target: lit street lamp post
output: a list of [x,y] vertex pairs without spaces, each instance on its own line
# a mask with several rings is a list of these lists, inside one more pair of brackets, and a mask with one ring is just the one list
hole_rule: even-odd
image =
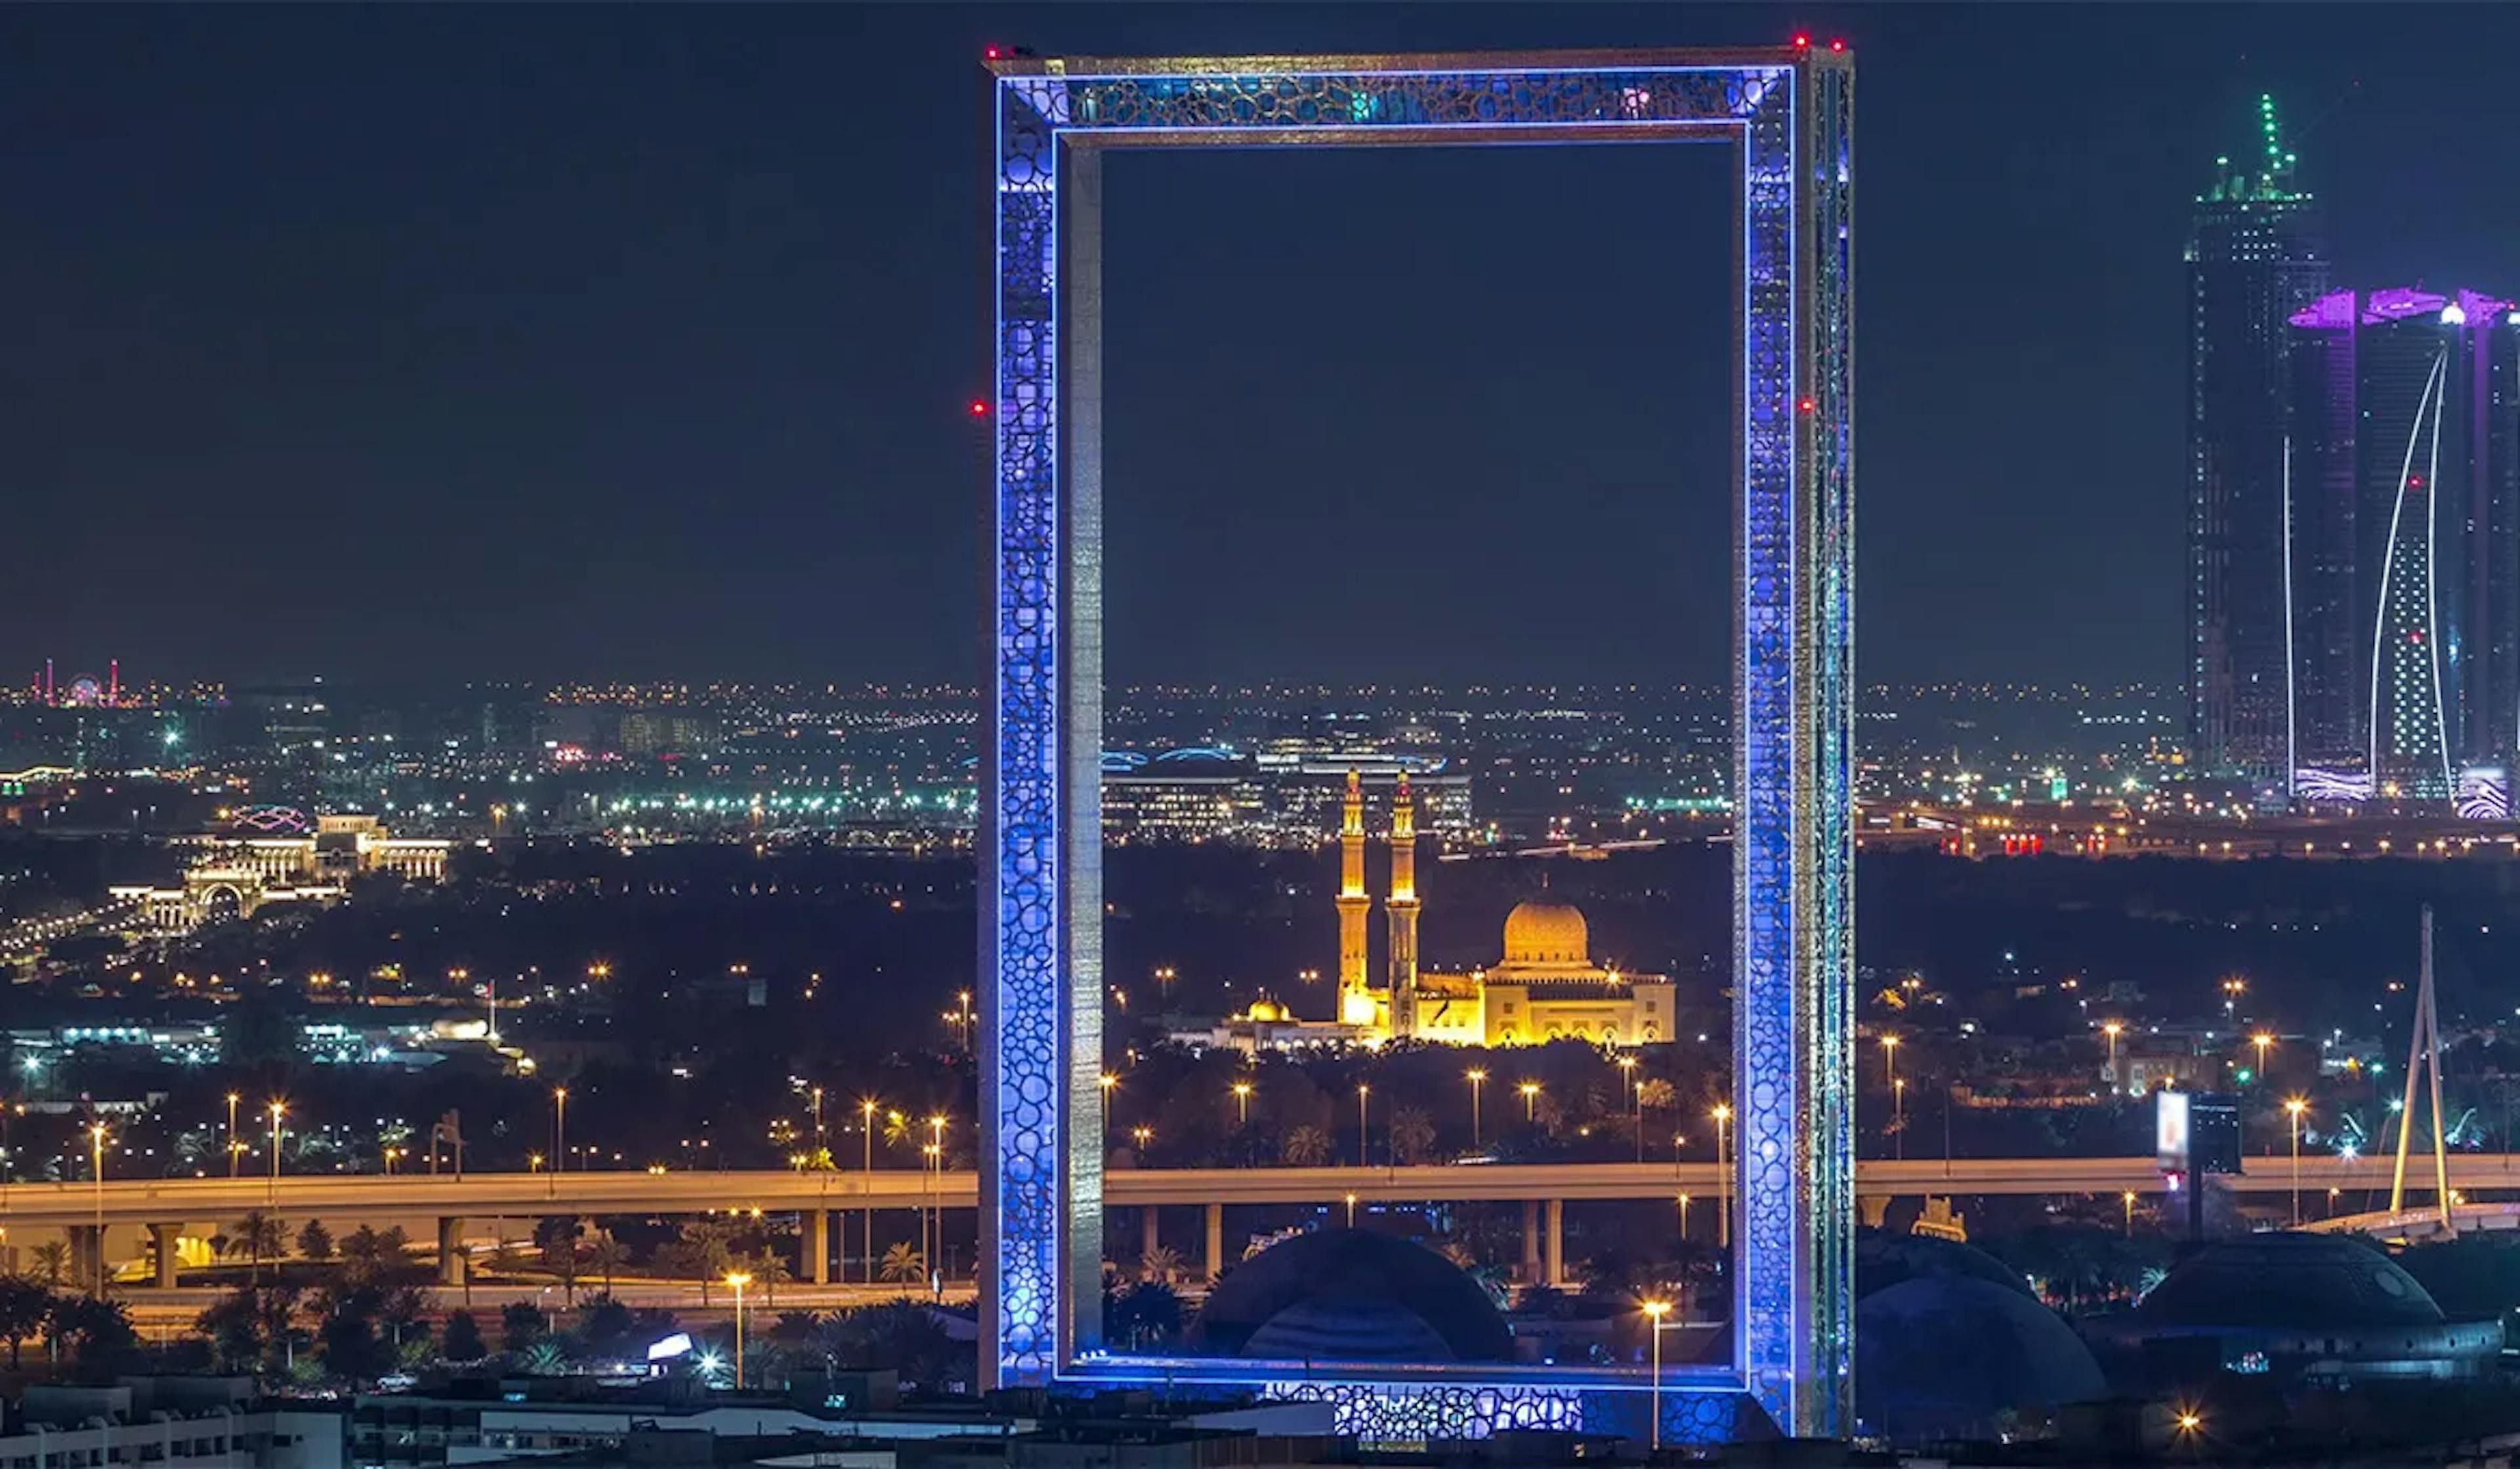
[[2294,1228],[2301,1224],[2300,1202],[2300,1151],[2302,1119],[2309,1106],[2305,1097],[2295,1096],[2285,1100],[2284,1107],[2289,1119],[2291,1147],[2290,1168],[2291,1221]]
[[2131,1238],[2133,1230],[2133,1212],[2138,1195],[2131,1189],[2122,1194],[2126,1236]]
[[1245,1079],[1233,1084],[1232,1091],[1238,1105],[1238,1128],[1247,1127],[1248,1117],[1248,1102],[1253,1091],[1253,1084]]
[[91,1126],[93,1154],[92,1165],[95,1268],[94,1282],[95,1293],[102,1298],[106,1290],[106,1276],[102,1184],[103,1180],[104,1147],[108,1135],[106,1125],[100,1120]]
[[550,1185],[556,1195],[557,1174],[565,1168],[565,1105],[567,1098],[566,1087],[554,1088],[555,1114],[552,1181]]
[[1685,1242],[1688,1236],[1688,1213],[1691,1197],[1688,1192],[1683,1192],[1678,1195],[1680,1237]]
[[1526,1081],[1519,1084],[1517,1089],[1525,1103],[1527,1124],[1535,1121],[1535,1109],[1536,1099],[1542,1089],[1538,1082]]
[[2101,1028],[2107,1041],[2108,1054],[2107,1066],[2112,1097],[2123,1094],[2123,1089],[2118,1079],[2118,1043],[2124,1027],[2121,1021],[2111,1020],[2103,1024]]
[[1713,1110],[1712,1116],[1717,1126],[1721,1227],[1719,1239],[1720,1247],[1729,1251],[1731,1221],[1731,1179],[1729,1170],[1728,1126],[1732,1114],[1729,1103],[1719,1103]]
[[1649,1450],[1659,1452],[1660,1405],[1662,1384],[1661,1363],[1661,1337],[1664,1317],[1672,1307],[1670,1302],[1654,1300],[1642,1303],[1642,1310],[1648,1318],[1651,1341],[1651,1374]]
[[2273,1039],[2270,1033],[2260,1032],[2250,1037],[2250,1043],[2256,1051],[2256,1079],[2259,1086],[2263,1087],[2266,1082],[2266,1058],[2267,1052]]
[[744,1291],[753,1278],[746,1272],[737,1271],[726,1275],[726,1281],[735,1291],[735,1313],[734,1326],[735,1348],[735,1388],[741,1392],[744,1383]]
[[1481,1150],[1481,1089],[1488,1075],[1484,1069],[1472,1068],[1464,1073],[1470,1087],[1473,1133],[1473,1151]]
[[1369,1084],[1360,1081],[1357,1088],[1359,1134],[1358,1167],[1368,1166],[1369,1144],[1368,1118]]
[[865,1253],[865,1269],[867,1284],[875,1283],[876,1263],[872,1230],[872,1146],[875,1117],[878,1106],[877,1097],[862,1097],[863,1174],[860,1186],[867,1190],[868,1202],[862,1212],[862,1240]]
[[239,1175],[241,1154],[237,1133],[237,1119],[240,1094],[232,1091],[226,1095],[227,1109],[226,1144],[230,1158],[232,1180]]
[[1632,1123],[1635,1146],[1635,1161],[1642,1164],[1642,1094],[1636,1076],[1638,1058],[1633,1055],[1622,1055],[1617,1062],[1625,1079],[1632,1105]]
[[285,1104],[276,1100],[269,1104],[271,1139],[271,1173],[270,1197],[276,1204],[281,1169],[281,1157]]

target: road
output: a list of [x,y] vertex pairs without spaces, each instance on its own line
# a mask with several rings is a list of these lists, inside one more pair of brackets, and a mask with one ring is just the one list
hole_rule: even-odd
[[[19,1183],[0,1188],[0,1223],[13,1229],[89,1224],[223,1224],[253,1209],[271,1209],[293,1221],[320,1217],[337,1229],[419,1219],[522,1219],[561,1214],[698,1214],[731,1210],[973,1209],[978,1201],[975,1174],[864,1173],[728,1172],[418,1175],[282,1178],[109,1180],[104,1183]],[[1719,1193],[1715,1164],[1459,1165],[1206,1170],[1114,1170],[1105,1175],[1104,1196],[1111,1206],[1334,1204],[1353,1194],[1362,1202],[1667,1199],[1684,1192],[1708,1200]],[[2160,1193],[2165,1184],[2153,1158],[2051,1158],[1866,1161],[1858,1167],[1859,1193],[1895,1196]],[[2339,1159],[2304,1158],[2298,1175],[2305,1193],[2387,1188],[2391,1166],[2387,1158]],[[2520,1157],[2467,1153],[2452,1159],[2452,1185],[2466,1190],[2520,1189]],[[2294,1178],[2288,1158],[2258,1157],[2232,1186],[2254,1193],[2286,1192]]]

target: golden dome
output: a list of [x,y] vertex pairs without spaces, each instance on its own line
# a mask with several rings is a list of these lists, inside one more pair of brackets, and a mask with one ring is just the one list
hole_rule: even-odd
[[1589,966],[1589,926],[1580,911],[1569,905],[1528,901],[1516,907],[1508,917],[1504,932],[1504,964],[1509,966]]
[[1248,1019],[1255,1022],[1283,1022],[1289,1018],[1287,1009],[1283,1004],[1264,998],[1256,1001],[1249,1006]]

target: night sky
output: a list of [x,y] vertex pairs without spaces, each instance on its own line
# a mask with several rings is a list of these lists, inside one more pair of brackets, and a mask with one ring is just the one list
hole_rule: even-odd
[[[1859,52],[1860,650],[1867,679],[2177,680],[2182,651],[2183,213],[2218,152],[2243,152],[2256,91],[2276,92],[2307,184],[2326,200],[2341,282],[2520,289],[2520,199],[2504,159],[2520,128],[2520,90],[2490,79],[2520,44],[2520,7],[720,7],[3,9],[0,432],[9,565],[0,678],[121,657],[129,677],[978,679],[983,670],[988,447],[964,409],[989,382],[989,98],[976,60],[991,41],[1059,52],[1178,54],[1769,42],[1803,24]],[[1108,599],[1112,680],[1699,680],[1720,676],[1724,644],[1728,158],[1716,148],[1190,154],[1117,158],[1109,171]]]

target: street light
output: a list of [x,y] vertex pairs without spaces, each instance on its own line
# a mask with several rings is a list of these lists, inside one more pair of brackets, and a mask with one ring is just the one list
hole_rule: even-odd
[[1691,1201],[1691,1195],[1686,1192],[1678,1194],[1680,1236],[1685,1243],[1688,1236],[1688,1211]]
[[555,1180],[552,1186],[556,1192],[556,1175],[565,1168],[565,1105],[567,1098],[567,1088],[557,1086],[554,1090],[555,1115],[555,1143],[553,1151]]
[[1370,1084],[1361,1081],[1357,1087],[1359,1129],[1359,1143],[1358,1164],[1361,1168],[1367,1166],[1369,1146],[1368,1118],[1368,1104],[1370,1092]]
[[1649,1433],[1649,1449],[1659,1452],[1660,1402],[1662,1384],[1660,1341],[1664,1317],[1671,1309],[1671,1303],[1659,1300],[1642,1302],[1643,1312],[1649,1320],[1651,1343],[1651,1423]]
[[281,1167],[282,1127],[285,1107],[283,1102],[274,1099],[269,1105],[271,1136],[271,1195],[276,1202]]
[[1517,1089],[1525,1102],[1526,1110],[1526,1123],[1535,1121],[1535,1100],[1542,1091],[1541,1084],[1535,1081],[1526,1081],[1519,1084]]
[[1464,1074],[1470,1087],[1472,1099],[1473,1146],[1475,1152],[1481,1148],[1481,1090],[1488,1074],[1483,1068],[1470,1068]]
[[2126,1235],[2131,1238],[2133,1226],[2133,1211],[2138,1197],[2134,1190],[2126,1190],[2122,1196]]
[[862,1241],[865,1252],[865,1268],[867,1283],[874,1284],[876,1265],[872,1229],[872,1145],[875,1118],[879,1104],[878,1098],[870,1095],[862,1098],[862,1166],[866,1177],[861,1180],[861,1187],[867,1190],[867,1201],[862,1211]]
[[736,1271],[728,1274],[725,1279],[735,1292],[735,1388],[741,1392],[744,1379],[744,1291],[753,1279],[748,1272]]
[[1904,1161],[1904,1092],[1907,1083],[1905,1079],[1893,1078],[1894,1115],[1893,1127],[1895,1158]]
[[1346,1222],[1347,1228],[1353,1229],[1355,1222],[1355,1213],[1357,1201],[1357,1195],[1352,1191],[1345,1194]]
[[240,1146],[237,1135],[237,1120],[240,1097],[239,1093],[232,1091],[226,1094],[227,1112],[226,1141],[231,1163],[231,1179],[239,1175],[241,1164]]
[[1729,1170],[1728,1126],[1733,1114],[1729,1102],[1718,1102],[1711,1115],[1717,1126],[1721,1227],[1719,1239],[1720,1248],[1730,1251],[1731,1180]]
[[2102,1024],[2101,1029],[2107,1041],[2108,1050],[2108,1072],[2113,1096],[2121,1093],[2123,1089],[2118,1079],[2117,1060],[2119,1039],[2124,1030],[2123,1022],[2111,1020]]
[[2256,1052],[2257,1075],[2260,1085],[2264,1085],[2266,1074],[2266,1054],[2274,1038],[2267,1032],[2259,1032],[2251,1036],[2250,1042]]
[[108,1135],[107,1126],[100,1120],[91,1125],[93,1154],[92,1179],[94,1216],[95,1290],[100,1297],[105,1293],[105,1268],[103,1199],[102,1195],[104,1148]]
[[1896,1051],[1902,1038],[1894,1034],[1884,1034],[1880,1039],[1885,1060],[1885,1075],[1891,1085],[1891,1090],[1896,1090]]
[[2309,1106],[2306,1098],[2297,1095],[2286,1099],[2283,1105],[2289,1119],[2291,1139],[2290,1180],[2292,1224],[2297,1228],[2301,1223],[2299,1198],[2300,1186],[2300,1150],[2302,1119]]

